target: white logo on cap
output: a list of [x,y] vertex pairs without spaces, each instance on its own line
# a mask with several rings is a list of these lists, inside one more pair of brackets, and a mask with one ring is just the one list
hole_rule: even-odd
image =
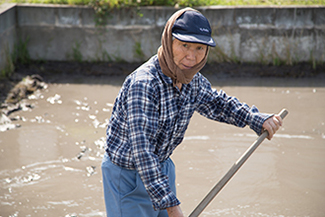
[[209,30],[205,28],[200,28],[200,31],[207,32],[209,32]]

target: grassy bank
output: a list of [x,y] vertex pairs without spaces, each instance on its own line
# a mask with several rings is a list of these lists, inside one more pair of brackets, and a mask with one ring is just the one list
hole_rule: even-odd
[[104,4],[112,8],[117,7],[144,6],[176,6],[174,5],[183,6],[207,6],[214,5],[235,6],[244,5],[242,6],[255,5],[259,5],[261,6],[266,5],[270,6],[271,5],[281,6],[288,5],[325,5],[325,0],[160,0],[156,1],[152,0],[7,0],[7,2],[24,3],[34,3],[57,4],[82,5],[92,5],[95,3]]

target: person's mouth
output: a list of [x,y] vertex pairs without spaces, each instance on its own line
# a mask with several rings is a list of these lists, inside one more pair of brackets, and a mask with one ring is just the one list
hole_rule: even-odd
[[194,66],[190,66],[182,64],[184,70],[185,69],[190,69]]

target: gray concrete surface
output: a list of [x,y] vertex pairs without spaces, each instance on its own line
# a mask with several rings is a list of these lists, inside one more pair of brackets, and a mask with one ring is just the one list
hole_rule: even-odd
[[[138,9],[127,9],[115,10],[109,15],[107,25],[100,27],[96,26],[94,10],[90,7],[80,6],[25,4],[2,4],[0,8],[0,69],[4,68],[8,61],[8,53],[12,53],[14,46],[20,38],[23,42],[28,40],[28,49],[31,59],[40,60],[117,61],[135,62],[144,60],[155,54],[160,44],[160,38],[166,21],[177,9],[170,7],[142,7]],[[213,35],[219,46],[211,50],[209,60],[213,62],[224,61],[236,61],[266,63],[272,62],[276,64],[280,61],[290,63],[305,61],[325,61],[325,7],[228,7],[215,6],[211,7],[197,7],[209,20],[213,29]]]
[[17,41],[17,37],[16,18],[16,5],[14,4],[4,4],[0,5],[0,72],[6,68],[4,67],[9,67],[11,59],[10,59],[11,54],[13,51],[14,45]]

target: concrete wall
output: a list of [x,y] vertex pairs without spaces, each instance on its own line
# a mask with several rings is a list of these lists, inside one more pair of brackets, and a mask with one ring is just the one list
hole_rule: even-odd
[[[166,21],[177,9],[169,7],[143,7],[139,10],[133,9],[114,10],[110,15],[106,26],[97,27],[94,18],[95,14],[93,8],[78,6],[39,5],[31,4],[20,4],[15,6],[11,6],[1,12],[0,17],[0,46],[1,50],[0,67],[4,66],[4,51],[7,46],[11,52],[14,43],[19,38],[23,40],[29,39],[28,44],[28,50],[32,59],[51,60],[111,60],[115,61],[122,60],[132,62],[145,60],[155,53],[160,44],[161,34]],[[256,62],[275,62],[281,60],[288,63],[293,62],[317,60],[318,61],[325,61],[325,7],[220,7],[202,7],[198,8],[209,20],[213,29],[213,36],[220,47],[211,50],[209,61],[233,61]]]
[[13,51],[14,46],[17,40],[17,35],[16,14],[16,9],[15,4],[2,4],[4,5],[0,5],[0,71],[9,66],[10,62],[11,61],[10,56]]
[[263,7],[253,8],[249,7],[243,8],[211,8],[201,11],[210,19],[214,29],[215,38],[223,52],[232,59],[240,58],[238,59],[245,62],[272,62],[280,59],[288,63],[313,60],[325,61],[325,7],[304,7],[300,8],[292,7]]

